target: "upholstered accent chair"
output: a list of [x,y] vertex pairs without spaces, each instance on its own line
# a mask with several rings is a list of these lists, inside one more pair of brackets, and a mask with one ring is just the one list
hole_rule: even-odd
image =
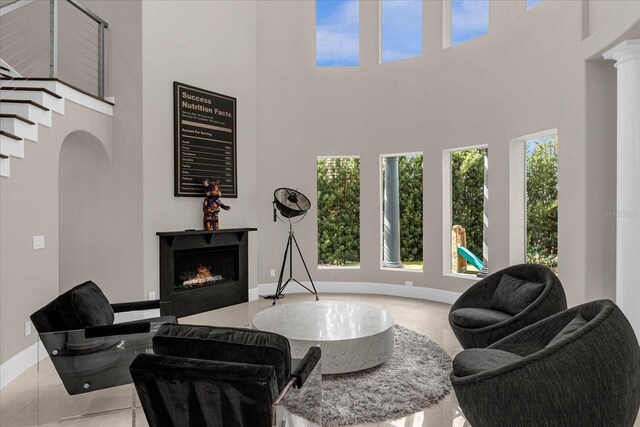
[[310,396],[309,400],[317,402],[316,410],[321,411],[321,388],[319,369],[320,351],[319,347],[311,347],[305,356],[293,369],[289,341],[283,336],[269,332],[247,329],[184,325],[163,325],[153,339],[154,354],[140,354],[129,368],[148,422],[151,427],[183,427],[194,426],[233,427],[240,426],[263,427],[276,425],[277,409],[285,396],[300,389],[313,373],[315,389],[308,384],[300,391]]
[[455,335],[464,349],[485,347],[518,330],[566,309],[567,305],[565,294],[560,281],[555,273],[545,266],[533,264],[520,264],[503,269],[486,277],[475,284],[460,296],[451,308],[449,316],[449,322]]
[[175,316],[156,317],[121,323],[114,323],[115,313],[161,308],[159,300],[111,304],[98,286],[90,280],[62,294],[29,317],[39,334],[40,339],[50,358],[68,393],[72,395],[118,386],[132,382],[128,367],[137,354],[151,351],[151,338],[162,323],[176,323]]
[[610,300],[600,300],[578,306],[554,315],[516,332],[484,349],[471,349],[463,351],[454,358],[451,379],[459,404],[467,420],[475,427],[491,427],[500,426],[521,427],[533,425],[567,427],[602,426],[633,427],[640,404],[640,347],[631,325],[618,307]]

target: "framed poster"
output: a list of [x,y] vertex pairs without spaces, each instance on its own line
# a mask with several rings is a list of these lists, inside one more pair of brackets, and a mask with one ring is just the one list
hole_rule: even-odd
[[204,178],[219,180],[222,198],[237,198],[236,114],[236,98],[230,97],[174,81],[174,127],[175,165],[175,197],[203,197],[203,189],[202,182]]

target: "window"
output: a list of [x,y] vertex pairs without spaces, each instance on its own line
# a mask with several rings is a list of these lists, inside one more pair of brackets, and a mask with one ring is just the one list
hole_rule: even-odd
[[380,58],[381,62],[386,62],[398,60],[422,55],[422,0],[381,0],[380,5],[380,19],[381,43]]
[[527,0],[527,10],[532,8],[541,2],[541,0]]
[[355,0],[316,0],[316,66],[357,66],[359,62],[359,2]]
[[485,242],[488,220],[485,209],[488,192],[487,188],[488,166],[488,149],[483,147],[474,147],[469,149],[453,150],[445,153],[445,165],[448,169],[445,180],[445,189],[449,199],[444,202],[445,214],[445,230],[444,234],[445,248],[445,273],[477,275],[486,273],[488,250]]
[[489,25],[489,0],[451,0],[450,31],[450,45],[454,46],[458,44],[469,40],[487,33]]
[[360,261],[360,161],[358,157],[317,157],[317,171],[318,267],[359,267]]
[[382,187],[381,191],[382,233],[382,267],[423,271],[423,157],[422,153],[402,154],[381,156]]
[[526,262],[546,265],[557,273],[558,269],[558,144],[557,134],[526,140]]

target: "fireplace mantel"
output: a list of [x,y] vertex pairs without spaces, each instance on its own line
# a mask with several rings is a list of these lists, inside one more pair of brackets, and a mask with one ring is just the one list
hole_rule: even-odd
[[[236,228],[211,231],[203,230],[192,230],[159,232],[155,233],[159,238],[160,272],[160,300],[164,302],[171,302],[171,310],[173,315],[181,317],[228,306],[248,301],[248,232],[258,230],[255,228]],[[217,285],[193,288],[185,290],[176,290],[175,281],[180,272],[176,265],[176,257],[187,251],[209,251],[226,247],[236,247],[238,262],[237,279]]]
[[231,233],[243,233],[251,231],[257,231],[257,228],[234,228],[232,229],[223,229],[211,231],[205,230],[198,230],[192,229],[180,231],[157,232],[156,235],[162,238],[166,238],[171,248],[176,238],[188,236],[196,236],[200,235],[204,237],[209,245],[216,234]]

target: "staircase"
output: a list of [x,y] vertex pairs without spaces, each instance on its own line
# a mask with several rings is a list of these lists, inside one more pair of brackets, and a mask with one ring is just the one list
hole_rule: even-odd
[[2,71],[0,78],[0,177],[10,177],[10,163],[13,158],[24,159],[24,143],[37,143],[40,126],[51,128],[54,122],[54,116],[64,115],[66,101],[74,102],[113,117],[113,103],[99,98],[84,91],[55,78],[25,78],[17,76],[17,73],[0,60]]

